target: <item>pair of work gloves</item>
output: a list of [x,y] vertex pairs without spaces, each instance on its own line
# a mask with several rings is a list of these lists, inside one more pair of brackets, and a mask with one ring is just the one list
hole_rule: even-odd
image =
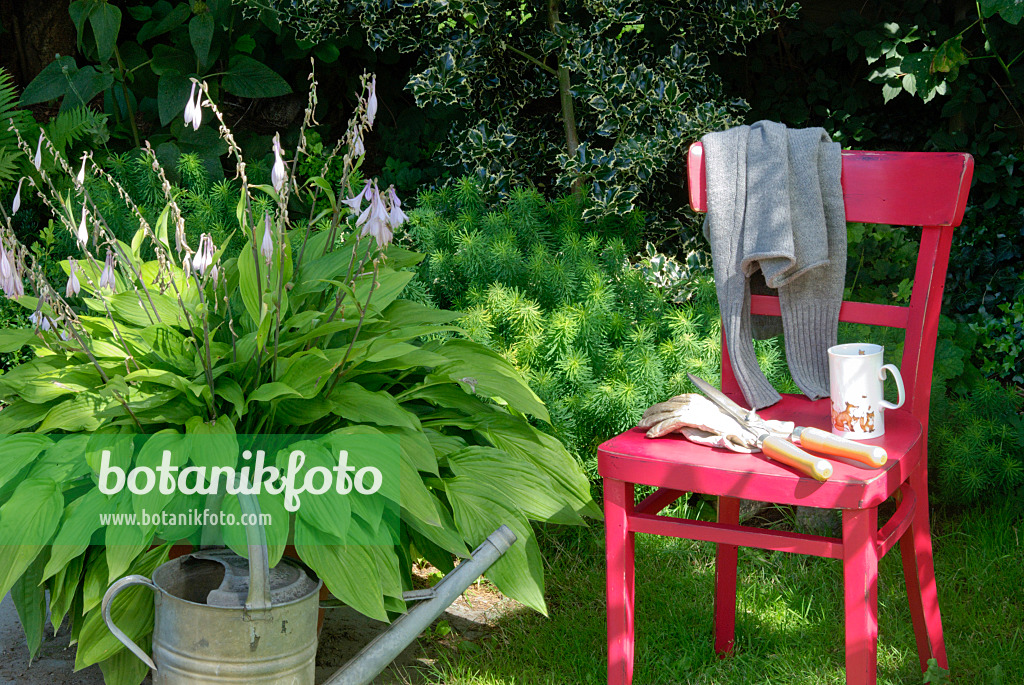
[[[701,394],[690,393],[676,396],[647,408],[639,425],[643,429],[647,429],[647,438],[659,438],[674,432],[682,433],[688,440],[698,444],[728,449],[735,452],[752,453],[761,451],[756,442],[758,435],[724,412],[716,405]],[[795,427],[795,422],[758,419],[759,424],[763,425],[772,434],[788,438]]]

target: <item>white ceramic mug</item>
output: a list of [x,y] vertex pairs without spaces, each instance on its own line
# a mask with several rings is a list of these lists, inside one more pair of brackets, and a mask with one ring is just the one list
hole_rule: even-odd
[[[833,346],[828,349],[830,377],[832,433],[848,439],[870,439],[884,435],[884,408],[896,409],[902,406],[905,400],[904,384],[898,368],[890,364],[883,364],[883,346],[867,343],[852,343]],[[895,404],[883,400],[883,380],[887,369],[897,383],[899,401]]]

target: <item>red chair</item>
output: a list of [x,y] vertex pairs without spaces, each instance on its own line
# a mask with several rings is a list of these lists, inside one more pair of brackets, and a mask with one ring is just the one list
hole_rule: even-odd
[[[716,542],[715,649],[724,655],[732,650],[734,640],[738,545],[842,559],[844,574],[847,685],[875,684],[877,656],[877,571],[879,559],[899,541],[921,668],[933,656],[942,668],[947,665],[934,573],[928,511],[926,448],[930,391],[937,329],[953,230],[962,221],[974,164],[970,154],[844,151],[842,181],[847,221],[923,227],[910,307],[843,302],[840,318],[844,321],[906,329],[901,370],[908,396],[902,409],[886,411],[886,435],[871,442],[885,447],[890,458],[880,470],[833,459],[834,475],[822,484],[760,454],[746,455],[698,446],[677,435],[652,441],[636,427],[603,443],[598,450],[599,472],[603,479],[606,526],[608,653],[608,685],[628,685],[632,682],[634,653],[634,537],[637,532]],[[738,523],[739,498],[842,510],[842,538],[835,538],[743,526]],[[829,430],[829,400],[810,401],[804,396],[786,395],[779,403],[758,413],[764,418],[776,418]],[[688,491],[718,496],[718,522],[704,522],[657,515]],[[696,211],[707,211],[702,145],[690,146],[688,166],[690,201]],[[732,373],[723,339],[722,389],[741,404],[745,404]],[[752,296],[753,314],[780,315],[777,297]],[[878,530],[878,506],[892,496],[899,502],[895,514]],[[658,491],[636,504],[633,484],[658,487]]]

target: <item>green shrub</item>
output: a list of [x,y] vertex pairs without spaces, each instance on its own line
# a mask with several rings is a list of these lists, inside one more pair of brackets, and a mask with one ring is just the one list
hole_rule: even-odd
[[1008,495],[1024,485],[1024,424],[1019,413],[1024,405],[1019,395],[991,379],[980,378],[961,393],[933,393],[929,431],[929,468],[933,482],[939,487],[934,489],[937,500],[953,504],[968,504],[984,499],[993,499]]
[[[547,202],[534,190],[515,190],[499,204],[485,197],[476,181],[464,178],[456,187],[421,195],[410,233],[417,248],[429,254],[418,273],[432,299],[441,306],[466,311],[460,323],[472,339],[488,344],[520,369],[549,408],[555,432],[587,466],[594,478],[593,449],[599,442],[636,424],[645,408],[674,394],[694,391],[685,374],[689,372],[714,379],[720,366],[720,328],[717,301],[710,270],[684,268],[653,251],[637,265],[629,264],[636,247],[622,236],[636,235],[632,227],[643,220],[638,213],[584,222],[585,207],[571,195]],[[756,343],[761,364],[778,388],[792,389],[777,339]],[[666,261],[675,265],[674,274],[686,274],[686,284],[664,277]]]
[[787,0],[668,2],[664,0],[608,0],[530,4],[504,0],[481,3],[451,3],[441,0],[398,2],[311,0],[242,0],[255,10],[276,9],[282,22],[314,38],[361,29],[373,50],[392,49],[414,56],[416,62],[404,85],[420,106],[456,107],[463,113],[440,152],[461,173],[475,173],[492,188],[504,190],[529,183],[559,192],[592,188],[592,202],[586,210],[592,214],[625,213],[636,207],[646,208],[659,225],[677,227],[682,202],[677,190],[688,143],[708,131],[731,124],[744,110],[744,103],[725,96],[708,57],[714,53],[740,52],[743,43],[772,27],[796,6]]

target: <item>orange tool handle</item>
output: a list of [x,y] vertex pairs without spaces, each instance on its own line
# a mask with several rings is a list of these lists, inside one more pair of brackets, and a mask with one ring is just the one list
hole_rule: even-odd
[[774,436],[768,436],[763,439],[761,448],[765,455],[779,462],[789,465],[802,473],[819,481],[825,481],[833,474],[833,465],[824,459],[809,454],[788,440]]
[[868,445],[841,438],[823,430],[809,427],[795,429],[793,436],[802,446],[820,453],[847,458],[876,468],[884,465],[887,460],[887,453],[883,447]]

